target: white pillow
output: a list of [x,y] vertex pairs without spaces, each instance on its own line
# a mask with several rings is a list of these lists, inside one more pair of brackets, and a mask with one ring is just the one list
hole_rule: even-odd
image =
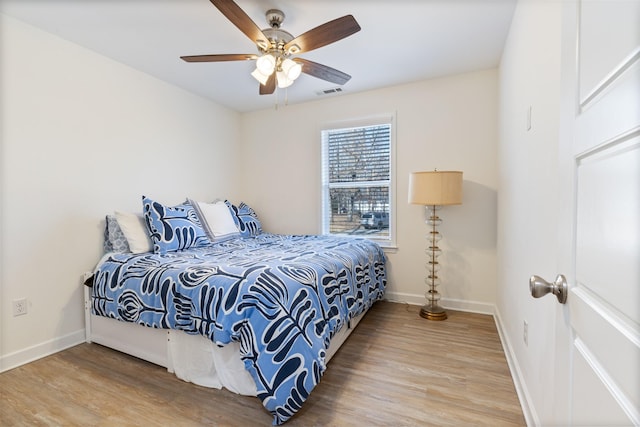
[[206,233],[211,241],[217,241],[239,235],[239,231],[234,221],[230,211],[226,204],[222,201],[211,203],[197,202],[190,199],[190,202],[196,209]]
[[118,211],[115,211],[116,220],[127,240],[127,242],[132,253],[138,253],[153,252],[153,244],[150,237],[142,214],[138,214]]

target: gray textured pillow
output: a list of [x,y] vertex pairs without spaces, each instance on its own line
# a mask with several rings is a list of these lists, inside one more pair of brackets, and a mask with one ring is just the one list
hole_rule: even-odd
[[127,240],[114,215],[107,215],[105,221],[105,239],[104,246],[105,252],[131,252]]

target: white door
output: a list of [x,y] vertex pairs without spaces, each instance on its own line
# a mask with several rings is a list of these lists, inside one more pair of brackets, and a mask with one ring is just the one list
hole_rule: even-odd
[[556,389],[550,392],[555,396],[556,419],[559,425],[598,425],[602,426],[640,425],[640,0],[585,0],[565,2],[563,20],[562,106],[559,161],[561,172],[560,199],[558,203],[560,259],[558,272],[566,275],[569,283],[569,294],[565,305],[557,305],[556,361],[549,364],[555,369]]

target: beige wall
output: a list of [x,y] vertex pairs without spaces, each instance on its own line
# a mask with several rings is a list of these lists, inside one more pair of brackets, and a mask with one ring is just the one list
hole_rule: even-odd
[[[222,197],[249,202],[258,212],[267,231],[281,233],[317,233],[320,229],[320,129],[328,123],[391,114],[396,118],[396,146],[397,248],[389,251],[389,298],[416,304],[424,303],[426,230],[424,208],[406,203],[409,172],[423,170],[464,170],[464,204],[443,209],[443,302],[448,307],[492,313],[496,299],[496,221],[498,174],[498,71],[486,70],[368,92],[321,99],[314,102],[243,114],[235,113],[13,19],[2,16],[2,118],[1,305],[0,369],[5,369],[80,342],[84,333],[81,275],[92,268],[101,255],[103,216],[115,209],[138,211],[141,193],[172,204],[187,196],[204,199]],[[29,299],[29,315],[12,317],[10,301],[19,298]],[[62,260],[54,261],[50,253],[63,254]]]
[[[1,181],[1,302],[0,371],[84,340],[84,319],[81,275],[94,267],[102,253],[103,216],[115,209],[140,211],[142,193],[168,203],[181,202],[186,197],[213,198],[223,194],[231,197],[239,191],[234,180],[227,178],[235,173],[239,115],[139,72],[0,14],[2,60],[0,66],[2,112]],[[28,315],[12,317],[11,300],[28,298]]]
[[[534,299],[529,295],[528,278],[535,273],[551,280],[557,275],[557,227],[555,206],[562,202],[557,201],[558,172],[557,167],[559,128],[561,17],[562,2],[519,1],[500,65],[500,114],[499,177],[498,278],[497,315],[502,329],[502,336],[529,424],[534,425],[548,425],[553,422],[553,368],[555,325],[555,310],[557,303],[555,298]],[[528,346],[523,340],[524,321],[528,322]],[[527,112],[531,106],[531,129],[526,128]]]
[[320,229],[320,129],[328,123],[394,114],[397,120],[396,139],[397,251],[388,251],[390,275],[388,298],[422,304],[424,300],[426,230],[424,207],[407,204],[407,189],[409,173],[413,171],[440,169],[462,170],[464,174],[464,205],[444,208],[441,213],[444,221],[441,230],[444,237],[442,244],[443,280],[442,292],[445,305],[493,313],[496,280],[497,126],[497,70],[486,70],[356,94],[328,98],[309,103],[243,114],[241,136],[243,197],[258,213],[266,230],[279,233],[318,233]]

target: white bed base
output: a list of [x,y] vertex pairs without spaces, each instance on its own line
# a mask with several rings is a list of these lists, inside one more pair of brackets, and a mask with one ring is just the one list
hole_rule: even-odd
[[[190,335],[180,331],[151,328],[91,314],[91,288],[85,286],[85,310],[86,342],[99,344],[167,368],[167,370],[182,379],[203,386],[215,388],[226,388],[233,392],[246,395],[256,395],[255,384],[249,372],[245,370],[239,354],[239,344],[233,343],[221,348],[206,338],[198,335]],[[346,340],[365,314],[364,312],[339,331],[332,339],[325,360],[326,364]]]

